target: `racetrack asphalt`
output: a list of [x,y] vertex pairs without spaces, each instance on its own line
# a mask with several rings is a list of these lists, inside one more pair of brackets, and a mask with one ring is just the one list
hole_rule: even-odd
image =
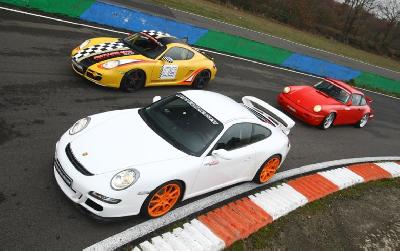
[[[144,89],[136,93],[124,93],[120,91],[96,86],[77,76],[71,69],[69,54],[72,49],[87,38],[99,36],[120,36],[114,33],[95,30],[0,10],[0,115],[0,249],[10,250],[26,248],[33,249],[81,249],[143,221],[140,217],[134,217],[108,224],[101,224],[91,219],[73,206],[58,188],[54,180],[52,163],[55,143],[61,135],[65,131],[78,119],[87,115],[117,109],[140,107],[150,103],[154,95],[167,96],[188,87],[165,87]],[[376,118],[362,130],[349,126],[342,126],[323,131],[306,125],[298,121],[290,136],[292,148],[280,171],[286,170],[307,164],[343,158],[398,155],[400,147],[400,117],[398,113],[400,106],[399,100],[370,93],[366,93],[373,98]],[[315,84],[319,79],[213,54],[218,68],[217,78],[206,89],[222,93],[239,101],[242,96],[252,95],[276,105],[276,97],[286,84]]]

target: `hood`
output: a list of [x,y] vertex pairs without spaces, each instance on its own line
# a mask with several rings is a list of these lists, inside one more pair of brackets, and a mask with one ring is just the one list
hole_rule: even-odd
[[115,170],[121,170],[131,167],[163,161],[185,157],[187,154],[175,148],[158,135],[147,126],[138,113],[138,109],[130,109],[122,112],[118,116],[114,116],[110,119],[96,125],[94,125],[71,142],[71,150],[77,160],[90,172],[94,174],[99,174],[109,172]]
[[298,105],[305,109],[309,110],[313,110],[314,105],[337,105],[341,104],[340,102],[326,95],[319,92],[314,88],[310,86],[305,86],[299,89],[296,89],[289,93],[290,99]]
[[72,57],[75,61],[80,62],[85,60],[89,60],[90,62],[94,63],[114,58],[124,56],[134,55],[139,54],[134,51],[123,43],[120,39],[116,38],[97,38],[95,39],[91,39],[89,44],[83,49],[76,52]]

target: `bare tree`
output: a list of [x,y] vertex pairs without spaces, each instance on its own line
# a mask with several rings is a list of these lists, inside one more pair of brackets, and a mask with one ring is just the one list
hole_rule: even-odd
[[344,42],[348,43],[349,37],[356,25],[356,22],[360,19],[367,13],[369,13],[375,8],[376,4],[376,0],[345,0],[344,3],[345,4],[349,6],[348,11],[346,15],[346,19],[342,30]]
[[398,0],[382,0],[377,6],[378,16],[386,21],[386,27],[381,42],[384,46],[387,42],[388,38],[395,29],[398,24],[399,26],[400,20],[400,1]]

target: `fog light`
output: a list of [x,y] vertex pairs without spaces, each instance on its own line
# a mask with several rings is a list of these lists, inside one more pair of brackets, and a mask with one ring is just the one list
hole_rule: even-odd
[[120,202],[121,200],[119,199],[111,198],[98,193],[93,191],[90,191],[89,194],[90,195],[97,199],[110,204],[116,204]]

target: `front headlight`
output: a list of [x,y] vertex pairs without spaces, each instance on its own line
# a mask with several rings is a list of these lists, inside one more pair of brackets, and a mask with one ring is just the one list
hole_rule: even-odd
[[111,185],[112,189],[117,190],[123,190],[127,188],[136,182],[139,177],[139,173],[137,170],[133,169],[128,169],[118,173],[113,177],[111,181]]
[[120,63],[119,60],[113,60],[109,61],[103,64],[102,66],[107,69],[111,69],[116,67],[119,66]]
[[91,117],[87,117],[79,120],[70,128],[69,133],[71,135],[72,135],[76,134],[80,132],[87,127],[91,119],[89,118]]
[[315,107],[314,105],[313,111],[316,112],[320,112],[322,109],[321,105],[316,105]]
[[121,59],[119,60],[112,60],[107,62],[102,65],[103,68],[107,69],[111,69],[116,67],[122,65],[133,63],[139,62],[142,60],[132,59]]
[[286,94],[290,92],[291,88],[290,90],[290,87],[286,87],[283,89],[283,93],[287,93]]
[[90,42],[90,40],[87,40],[83,42],[79,47],[81,50],[85,48]]

